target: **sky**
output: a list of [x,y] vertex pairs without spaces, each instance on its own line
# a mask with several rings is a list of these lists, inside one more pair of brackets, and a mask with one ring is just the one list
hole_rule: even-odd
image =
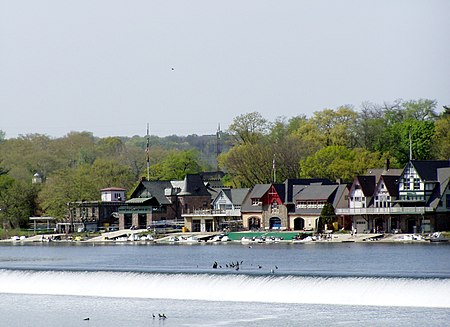
[[256,111],[272,122],[278,117],[311,116],[314,112],[350,104],[357,110],[364,101],[378,103],[425,98],[437,100],[439,112],[443,105],[450,105],[450,0],[229,0],[225,1],[199,0],[0,0],[0,129],[10,138],[33,133],[45,134],[52,137],[61,137],[72,131],[88,131],[99,137],[145,135],[148,122],[152,136],[214,134],[219,123],[224,131],[237,115]]

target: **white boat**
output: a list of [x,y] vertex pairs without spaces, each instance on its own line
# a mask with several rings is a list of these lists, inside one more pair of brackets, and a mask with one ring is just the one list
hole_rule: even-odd
[[226,236],[220,235],[214,235],[212,238],[207,241],[207,242],[211,243],[212,242],[218,242],[222,241],[222,238]]
[[307,236],[306,238],[298,240],[294,240],[291,242],[296,243],[310,243],[316,241],[316,238],[312,236]]
[[430,242],[448,242],[449,240],[440,232],[434,232],[430,237]]
[[179,238],[179,242],[182,243],[198,243],[200,240],[195,236],[191,236],[187,237],[183,237]]
[[242,237],[241,240],[241,244],[248,244],[253,243],[255,242],[251,239],[247,237]]

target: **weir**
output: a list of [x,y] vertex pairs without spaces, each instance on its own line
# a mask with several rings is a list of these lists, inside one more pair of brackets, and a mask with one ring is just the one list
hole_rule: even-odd
[[246,302],[325,304],[381,306],[400,306],[423,307],[450,308],[450,279],[362,277],[337,277],[283,276],[272,275],[262,276],[243,275],[203,274],[142,273],[98,271],[93,272],[79,271],[56,271],[10,270],[2,269],[0,273],[0,293],[64,295],[102,297],[165,299]]

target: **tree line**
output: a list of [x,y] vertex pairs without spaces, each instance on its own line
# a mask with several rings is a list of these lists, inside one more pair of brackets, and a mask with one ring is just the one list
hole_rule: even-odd
[[[355,175],[362,174],[369,168],[382,167],[386,158],[390,160],[392,167],[403,167],[408,160],[411,145],[413,159],[450,159],[450,110],[446,107],[438,115],[436,101],[424,99],[405,101],[399,100],[384,104],[363,103],[358,110],[349,105],[315,112],[311,117],[300,115],[290,118],[280,117],[271,122],[257,112],[245,113],[234,118],[228,130],[219,134],[159,137],[151,136],[115,137],[98,138],[89,132],[71,132],[63,137],[55,138],[39,134],[28,134],[6,140],[4,132],[0,131],[0,226],[15,228],[27,226],[29,215],[45,215],[63,218],[67,213],[66,203],[73,201],[96,200],[100,198],[99,189],[107,187],[121,187],[131,190],[141,178],[147,175],[146,148],[149,143],[150,180],[183,179],[185,174],[220,169],[226,172],[224,184],[235,187],[250,187],[258,183],[282,182],[287,178],[299,178],[318,177],[351,182]],[[31,184],[32,177],[37,172],[43,179],[43,184]]]
[[384,104],[363,103],[358,111],[352,106],[348,105],[316,112],[309,118],[304,115],[289,118],[281,117],[272,122],[266,120],[258,111],[237,116],[229,127],[229,134],[234,137],[235,145],[228,151],[219,157],[219,163],[227,172],[227,181],[230,185],[238,187],[249,187],[258,183],[268,183],[273,181],[280,182],[288,178],[328,178],[332,180],[340,179],[345,182],[351,182],[356,174],[364,174],[368,168],[383,167],[385,160],[389,158],[392,168],[402,168],[409,161],[410,151],[413,159],[422,160],[448,160],[450,156],[450,109],[444,105],[443,112],[438,115],[436,101],[424,99],[406,101],[400,100]]

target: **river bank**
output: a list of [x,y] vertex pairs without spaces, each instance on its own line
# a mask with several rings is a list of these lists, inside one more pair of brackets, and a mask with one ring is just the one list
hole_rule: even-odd
[[[37,235],[29,237],[23,237],[14,236],[8,239],[0,240],[0,243],[21,243],[44,242],[66,242],[97,243],[129,243],[133,242],[146,243],[178,244],[211,243],[241,243],[246,245],[257,244],[284,243],[302,244],[307,243],[360,243],[364,242],[391,243],[425,243],[430,242],[430,235],[418,234],[347,234],[343,233],[305,234],[293,232],[284,232],[280,231],[270,232],[232,232],[227,234],[214,232],[205,233],[199,232],[195,233],[191,232],[177,233],[173,233],[156,237],[151,233],[143,229],[141,230],[124,230],[102,233],[101,235],[91,236],[87,234],[74,236],[69,234],[51,234]],[[439,241],[446,242],[449,240],[444,236]]]

